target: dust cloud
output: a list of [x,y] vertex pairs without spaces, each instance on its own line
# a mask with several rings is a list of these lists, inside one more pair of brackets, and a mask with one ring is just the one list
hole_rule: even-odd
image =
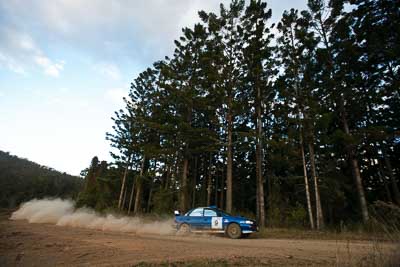
[[29,223],[48,223],[60,226],[64,226],[84,228],[108,231],[114,231],[136,233],[141,233],[165,235],[174,233],[173,223],[173,219],[171,219],[160,221],[153,221],[149,222],[142,218],[138,217],[123,217],[110,214],[105,215],[101,215],[90,209],[85,208],[77,209],[74,208],[74,202],[69,200],[53,199],[44,199],[40,200],[34,199],[21,205],[21,207],[11,215],[11,220],[28,220]]

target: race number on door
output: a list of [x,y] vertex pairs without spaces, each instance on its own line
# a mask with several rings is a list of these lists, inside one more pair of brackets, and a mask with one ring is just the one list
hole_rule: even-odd
[[222,221],[222,217],[212,217],[211,224],[211,228],[214,229],[223,229]]

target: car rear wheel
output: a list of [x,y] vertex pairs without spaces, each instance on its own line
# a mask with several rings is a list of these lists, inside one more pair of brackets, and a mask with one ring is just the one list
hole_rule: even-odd
[[228,225],[226,232],[229,237],[233,239],[237,239],[241,237],[242,233],[241,234],[241,229],[239,225],[235,223],[231,223],[233,224]]
[[186,235],[190,233],[190,226],[188,224],[184,223],[182,224],[181,224],[179,228],[177,233],[181,235]]

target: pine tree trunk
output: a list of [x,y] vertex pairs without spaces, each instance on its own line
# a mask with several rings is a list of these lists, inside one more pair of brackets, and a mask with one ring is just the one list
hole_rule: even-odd
[[257,86],[257,102],[256,107],[257,119],[256,128],[257,126],[256,135],[256,172],[258,192],[258,204],[259,208],[258,211],[259,213],[258,216],[260,228],[265,226],[265,214],[264,193],[263,172],[262,161],[263,157],[262,144],[262,131],[261,108],[261,90],[259,86]]
[[264,227],[265,225],[265,211],[264,196],[264,192],[262,176],[259,174],[260,170],[259,168],[257,171],[258,180],[257,182],[258,190],[258,195],[259,213],[259,217],[258,215],[259,221],[259,225],[260,227]]
[[168,189],[169,188],[169,184],[171,173],[171,165],[168,165],[166,168],[166,177],[164,185],[164,189]]
[[194,159],[194,168],[193,172],[192,189],[191,209],[195,207],[196,195],[197,176],[198,170],[198,158],[197,155]]
[[387,155],[386,148],[383,149],[386,150],[382,153],[384,153],[384,160],[387,172],[391,182],[391,185],[393,194],[393,198],[396,204],[399,205],[400,205],[400,194],[396,179],[393,173],[393,171],[391,163],[389,158]]
[[[314,219],[312,207],[311,202],[310,191],[306,163],[304,147],[303,132],[301,121],[301,114],[304,113],[300,110],[300,106],[302,106],[302,103],[297,103],[298,107],[297,106],[298,116],[298,122],[300,130],[300,142],[302,159],[303,171],[305,186],[307,205],[307,207],[311,229],[315,229],[314,223]],[[296,80],[295,85],[296,99],[299,99],[300,89],[299,75],[298,64],[296,58],[295,49],[296,51],[295,42],[295,36],[293,27],[291,27],[290,35],[291,41],[291,46],[293,54],[291,59],[297,63],[295,68]]]
[[[150,189],[148,198],[146,208],[146,212],[150,212],[151,205],[153,192],[154,182],[154,177],[151,177],[150,184]],[[154,174],[156,174],[157,170],[157,160],[154,160]]]
[[122,203],[120,209],[120,210],[124,210],[126,197],[127,193],[127,189],[125,186],[123,197]]
[[180,206],[181,212],[186,212],[188,208],[187,202],[188,202],[187,192],[188,190],[188,173],[189,161],[186,157],[183,162],[182,176],[181,191],[181,195]]
[[[132,184],[131,192],[130,197],[128,209],[127,214],[129,215],[131,211],[133,199],[135,186],[135,181],[136,183],[135,179],[133,179]],[[141,174],[143,170],[143,162],[141,168]]]
[[[183,159],[183,165],[181,183],[181,195],[180,204],[181,212],[186,212],[188,209],[189,204],[188,193],[188,184],[189,162],[189,144],[187,139],[185,143]],[[188,108],[188,114],[187,112],[186,122],[190,125],[191,125],[192,117],[192,109],[193,103],[190,104]]]
[[260,200],[259,196],[260,196],[259,192],[258,177],[256,173],[256,218],[259,223],[260,219]]
[[206,206],[210,206],[211,205],[211,201],[212,185],[212,178],[211,173],[208,174],[207,191],[207,201]]
[[[305,114],[300,110],[300,106],[302,106],[302,103],[297,103],[298,107],[298,116],[300,132],[300,142],[302,158],[303,171],[305,186],[307,203],[307,207],[309,216],[310,225],[311,229],[315,229],[314,223],[314,219],[312,207],[311,203],[310,190],[307,172],[306,162],[304,149],[304,145],[302,125],[300,120],[301,118],[301,114]],[[298,67],[299,64],[296,59],[297,59],[295,51],[296,51],[295,40],[295,35],[293,27],[291,27],[290,36],[291,40],[292,56],[292,60],[296,62],[295,72],[296,76],[296,81],[294,85],[296,93],[296,99],[299,99],[300,90],[299,73]],[[318,221],[317,224],[318,226]]]
[[207,201],[206,206],[210,206],[211,205],[211,201],[212,185],[212,155],[210,152],[209,161],[208,173],[207,182]]
[[146,158],[145,154],[143,157],[142,164],[141,168],[140,175],[136,181],[137,183],[136,188],[136,192],[134,209],[134,213],[135,215],[139,213],[140,211],[141,200],[142,182],[143,176],[145,173]]
[[150,190],[148,199],[147,204],[146,210],[149,214],[150,211],[152,199],[153,189],[154,183],[153,178],[152,178],[150,186]]
[[309,143],[308,144],[310,156],[310,159],[312,175],[314,183],[316,208],[316,225],[318,230],[324,228],[324,223],[323,214],[320,197],[318,181],[318,178],[316,170],[315,157],[314,148],[313,144]]
[[[227,136],[228,141],[227,148],[227,163],[226,184],[226,188],[227,186],[226,195],[226,211],[229,213],[233,212],[232,211],[232,189],[233,191],[232,185],[233,187],[232,180],[232,165],[233,161],[232,146],[232,137],[233,125],[232,112],[231,108],[232,104],[228,104],[227,124]],[[230,98],[229,103],[233,102]]]
[[[358,162],[356,158],[354,145],[348,143],[347,150],[351,168],[353,176],[355,181],[356,187],[358,194],[361,211],[363,222],[367,224],[369,217],[366,199],[359,168]],[[351,136],[347,120],[347,116],[344,105],[344,100],[343,95],[340,97],[340,101],[339,105],[344,132],[349,136]]]
[[126,179],[128,171],[130,165],[131,155],[129,155],[128,160],[126,164],[126,165],[122,181],[120,193],[118,205],[118,209],[121,209],[121,205],[123,197],[123,194],[125,190]]
[[379,169],[378,174],[381,182],[383,183],[385,190],[387,198],[386,197],[387,202],[393,202],[392,195],[387,182],[382,168],[382,164],[379,160]]
[[216,169],[215,178],[214,194],[214,206],[215,204],[218,208],[219,207],[218,202],[218,186],[219,182],[218,179],[219,181],[218,177],[219,177],[218,173],[218,169]]
[[220,185],[221,190],[220,197],[220,208],[223,209],[224,209],[224,203],[225,205],[224,198],[224,193],[225,181],[224,176],[225,178],[224,171],[222,168],[221,183],[221,187]]
[[192,198],[191,207],[194,208],[196,204],[196,190],[193,190],[192,194]]
[[173,183],[174,183],[178,180],[179,174],[179,160],[180,162],[179,155],[179,151],[176,151],[175,159],[173,168],[173,173],[171,173],[171,183],[172,181],[172,177],[173,179]]
[[127,213],[128,215],[130,214],[133,200],[134,191],[135,187],[134,184],[135,186],[135,181],[133,181],[132,184],[131,192],[130,197],[128,209]]
[[202,205],[206,206],[207,202],[207,179],[208,175],[207,162],[205,156],[205,154],[202,158],[202,168],[203,172],[201,183],[201,190],[200,194],[201,194],[200,200]]
[[134,213],[135,215],[140,213],[141,211],[141,197],[142,183],[141,178],[142,180],[141,176],[138,180],[137,178],[136,194],[135,198]]
[[266,191],[267,197],[268,195],[266,202],[267,200],[268,211],[267,216],[270,220],[269,221],[269,226],[273,226],[275,220],[273,212],[274,212],[275,206],[273,193],[279,194],[277,193],[279,192],[275,192],[272,187],[273,187],[273,176],[271,172],[268,176],[269,178],[267,181],[267,193]]
[[364,223],[368,222],[369,218],[369,215],[364,191],[362,183],[362,179],[360,175],[360,172],[357,159],[355,157],[354,152],[350,152],[350,161],[354,178],[355,178],[356,185],[359,197],[363,221]]
[[311,230],[315,228],[314,223],[314,218],[311,203],[310,192],[308,179],[307,172],[305,156],[303,139],[302,132],[302,130],[300,130],[300,141],[302,158],[303,170],[305,186],[306,193],[307,205],[308,212]]

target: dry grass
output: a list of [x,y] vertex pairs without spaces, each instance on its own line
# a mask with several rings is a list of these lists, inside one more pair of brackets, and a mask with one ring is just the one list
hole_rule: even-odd
[[331,230],[317,231],[308,230],[291,228],[266,228],[259,230],[261,231],[253,236],[260,238],[283,239],[302,239],[325,240],[338,240],[345,241],[349,240],[374,241],[394,241],[396,237],[386,235],[385,233],[379,232],[353,231],[342,231],[340,232]]
[[350,242],[348,242],[345,251],[337,250],[335,266],[340,267],[391,267],[400,266],[400,246],[398,245],[388,248],[387,244],[380,242],[372,242],[372,246],[363,257],[356,257],[353,253],[351,249]]
[[217,267],[240,266],[268,266],[268,265],[253,258],[239,257],[240,258],[227,260],[225,259],[206,259],[202,260],[182,261],[171,262],[149,263],[144,262],[133,266],[142,267],[156,267],[160,266],[171,267],[181,267],[185,266],[196,267]]
[[336,258],[337,260],[336,266],[358,266],[362,267],[366,266],[377,267],[391,267],[400,266],[400,208],[397,206],[390,203],[378,202],[374,203],[370,210],[371,217],[369,223],[364,228],[364,232],[371,236],[372,246],[365,256],[357,260],[351,252],[349,244],[346,253],[338,253]]
[[[391,267],[400,266],[400,229],[394,225],[388,225],[387,221],[384,221],[380,218],[376,220],[375,216],[367,227],[358,227],[357,231],[343,230],[339,232],[331,230],[316,231],[288,228],[264,228],[252,238],[289,239],[301,239],[324,240],[334,240],[338,242],[336,256],[336,261],[335,266],[340,267]],[[355,241],[370,241],[371,246],[362,257],[356,255],[352,250],[352,244]],[[343,248],[343,242],[347,242],[345,248]]]

